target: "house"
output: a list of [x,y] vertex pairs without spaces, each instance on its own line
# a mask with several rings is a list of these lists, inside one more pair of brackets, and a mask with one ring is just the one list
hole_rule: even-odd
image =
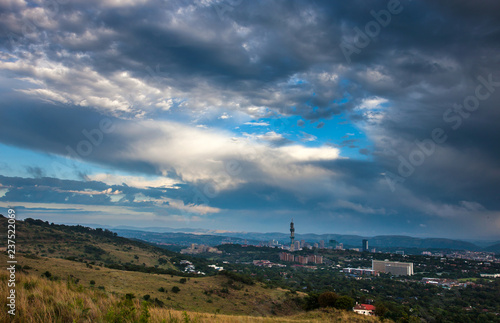
[[367,304],[356,304],[356,305],[353,309],[354,312],[359,314],[368,315],[374,315],[375,310],[375,306]]

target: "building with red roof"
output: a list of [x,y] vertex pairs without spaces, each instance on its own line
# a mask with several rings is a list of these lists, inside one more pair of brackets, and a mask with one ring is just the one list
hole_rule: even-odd
[[356,304],[356,305],[353,309],[354,312],[359,314],[368,315],[374,315],[376,307],[372,305],[366,304]]

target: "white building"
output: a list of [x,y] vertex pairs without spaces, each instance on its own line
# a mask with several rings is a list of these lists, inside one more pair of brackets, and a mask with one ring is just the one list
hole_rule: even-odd
[[372,260],[372,270],[376,271],[380,273],[390,273],[397,276],[402,275],[414,275],[413,267],[413,263],[402,262],[383,260],[385,261],[376,260]]

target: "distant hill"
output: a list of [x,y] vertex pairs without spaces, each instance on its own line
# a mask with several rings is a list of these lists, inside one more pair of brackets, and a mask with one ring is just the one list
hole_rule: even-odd
[[497,243],[493,245],[489,246],[483,250],[490,252],[494,252],[496,254],[500,254],[500,242],[498,243]]
[[[361,241],[366,238],[369,242],[369,247],[384,248],[398,247],[405,248],[418,248],[441,249],[469,250],[474,251],[483,249],[470,242],[441,238],[417,238],[408,236],[390,235],[370,237],[366,237],[355,235],[327,234],[295,234],[295,240],[305,240],[309,242],[318,242],[322,239],[327,246],[331,239],[348,246],[352,246],[361,247]],[[222,233],[219,235],[229,236],[229,235],[241,238],[260,240],[267,241],[274,239],[278,240],[283,243],[287,243],[290,239],[288,234],[280,233],[261,233],[239,232],[232,232],[230,233]]]
[[[239,238],[205,234],[195,234],[172,232],[150,232],[134,230],[111,229],[119,235],[124,237],[143,240],[151,243],[162,244],[173,244],[187,246],[194,243],[199,244],[203,244],[213,246],[220,245],[224,243],[244,244],[246,239],[244,238]],[[251,239],[246,242],[252,244],[258,244],[260,241]]]
[[[94,229],[78,225],[74,226],[60,225],[28,218],[23,221],[16,220],[16,243],[22,252],[43,257],[62,258],[74,261],[123,268],[142,269],[150,267],[172,273],[179,272],[170,260],[179,254],[153,246],[141,241],[135,241],[118,236],[109,230],[100,228]],[[1,237],[5,236],[7,225],[7,219],[1,215],[0,222]]]
[[[184,245],[188,245],[194,243],[212,245],[220,244],[225,241],[242,244],[246,238],[249,244],[256,244],[259,242],[267,242],[271,240],[277,240],[281,243],[288,243],[290,240],[289,233],[275,232],[260,233],[256,232],[221,232],[204,229],[185,228],[177,229],[165,227],[149,227],[143,228],[124,226],[104,226],[124,237],[140,239],[152,242],[160,242]],[[361,240],[368,239],[370,248],[405,248],[428,249],[442,249],[461,250],[499,252],[495,244],[500,244],[500,241],[496,242],[492,241],[469,241],[441,238],[419,238],[401,235],[383,235],[371,237],[356,235],[330,234],[318,234],[309,233],[305,234],[296,234],[294,239],[310,242],[318,242],[324,240],[327,247],[330,240],[334,240],[347,246],[354,247],[361,247]],[[225,240],[217,237],[224,237],[232,239],[230,240]],[[148,235],[143,233],[148,231]]]

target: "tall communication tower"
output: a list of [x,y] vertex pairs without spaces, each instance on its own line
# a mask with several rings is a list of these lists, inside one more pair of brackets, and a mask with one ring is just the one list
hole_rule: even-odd
[[291,245],[295,244],[294,243],[294,234],[295,230],[294,228],[293,217],[292,220],[290,224],[290,233]]

